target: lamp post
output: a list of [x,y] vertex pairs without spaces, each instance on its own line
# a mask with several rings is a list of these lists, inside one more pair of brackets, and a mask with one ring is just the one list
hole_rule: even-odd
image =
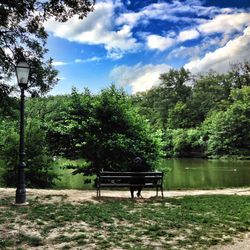
[[17,185],[15,203],[17,205],[26,205],[26,198],[25,179],[25,174],[24,169],[26,165],[24,161],[25,154],[24,137],[24,96],[25,98],[24,92],[27,87],[29,76],[30,68],[26,61],[21,61],[16,65],[15,70],[16,68],[16,73],[17,81],[21,91],[20,112],[20,134],[19,155],[19,163],[18,168]]

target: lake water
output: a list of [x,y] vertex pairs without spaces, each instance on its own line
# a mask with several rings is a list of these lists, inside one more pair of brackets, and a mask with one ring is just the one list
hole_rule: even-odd
[[196,188],[200,189],[207,188],[214,188],[239,187],[250,186],[250,161],[238,160],[214,160],[192,159],[171,159],[165,161],[166,166],[170,168],[170,172],[166,174],[164,181],[164,187],[167,189],[192,189]]
[[[164,167],[168,168],[170,170],[165,174],[164,181],[164,189],[195,189],[237,187],[241,187],[250,186],[250,161],[238,160],[214,160],[192,159],[170,159],[163,162]],[[71,171],[66,169],[64,170],[57,170],[62,174],[61,181],[57,181],[57,188],[89,189],[94,185],[88,184],[84,184],[84,177],[81,175],[72,176]]]

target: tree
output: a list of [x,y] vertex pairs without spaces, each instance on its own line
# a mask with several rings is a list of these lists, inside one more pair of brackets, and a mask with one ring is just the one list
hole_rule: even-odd
[[232,105],[230,105],[226,111],[215,112],[204,122],[203,127],[207,131],[208,139],[207,143],[208,143],[207,149],[209,156],[242,155],[249,155],[250,151],[250,87],[245,86],[241,89],[236,89],[232,91],[231,96],[234,101]]
[[[182,118],[177,118],[177,114],[179,114],[180,103],[181,105],[185,105],[191,94],[192,89],[191,86],[188,86],[187,83],[190,79],[190,72],[182,68],[178,70],[172,69],[168,72],[161,75],[160,78],[161,82],[160,85],[153,88],[149,90],[145,93],[140,93],[133,97],[133,102],[139,107],[140,113],[149,119],[150,123],[155,127],[169,128],[169,115],[178,119]],[[171,124],[175,123],[175,121],[171,121]],[[171,115],[171,110],[173,110]],[[173,114],[176,113],[176,115]]]
[[231,68],[228,73],[229,76],[233,86],[236,88],[241,88],[244,86],[250,86],[250,61],[245,61],[245,62],[231,65]]
[[157,129],[162,127],[162,120],[159,111],[160,94],[160,90],[159,87],[155,87],[145,92],[140,92],[136,94],[131,97],[132,103],[139,109],[139,113],[145,117],[147,118],[151,125],[153,127]]
[[160,97],[159,106],[159,113],[160,111],[162,121],[165,128],[168,126],[167,124],[169,113],[170,110],[175,107],[176,103],[179,102],[186,103],[191,94],[191,87],[186,84],[190,79],[190,73],[189,71],[184,69],[185,68],[181,68],[180,70],[171,69],[169,72],[165,73],[160,76],[161,83],[159,87]]
[[36,95],[46,92],[56,84],[57,80],[56,76],[57,72],[52,66],[52,59],[46,60],[45,55],[47,51],[46,46],[46,42],[48,35],[44,27],[44,22],[50,18],[54,18],[58,21],[65,22],[74,15],[78,15],[80,18],[84,18],[87,14],[89,12],[93,10],[93,2],[86,0],[22,0],[18,1],[8,0],[0,2],[0,21],[1,25],[0,30],[0,76],[3,80],[0,80],[0,94],[8,94],[8,90],[12,88],[6,83],[10,79],[14,71],[14,67],[18,60],[25,58],[31,67],[31,71],[29,85],[29,91]]
[[179,102],[178,101],[174,107],[170,109],[168,117],[168,128],[173,129],[185,128],[189,128],[196,127],[197,123],[194,118],[194,110],[189,106],[190,102],[185,103]]
[[215,72],[210,72],[207,74],[197,76],[196,75],[191,97],[188,102],[187,105],[191,111],[190,116],[193,122],[198,127],[206,118],[210,114],[214,111],[225,110],[230,103],[229,99],[230,93],[232,86],[230,79],[227,74],[218,74]]
[[67,114],[56,121],[56,127],[51,124],[48,133],[48,137],[52,146],[52,150],[57,154],[63,151],[63,155],[69,158],[74,159],[83,158],[90,164],[86,167],[78,169],[78,173],[92,174],[96,173],[102,169],[109,170],[128,170],[135,157],[139,156],[144,159],[145,163],[149,166],[153,168],[162,153],[161,148],[161,136],[160,132],[153,132],[147,121],[139,115],[137,111],[132,105],[130,98],[122,90],[118,90],[113,86],[102,91],[100,95],[96,96],[91,95],[89,90],[82,94],[75,92],[72,93],[68,107]]

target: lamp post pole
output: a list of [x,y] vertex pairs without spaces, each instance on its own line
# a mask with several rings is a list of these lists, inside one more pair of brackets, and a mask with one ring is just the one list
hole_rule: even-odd
[[20,111],[20,135],[19,154],[19,159],[18,172],[18,176],[16,194],[16,204],[26,204],[26,196],[25,179],[25,175],[24,170],[26,166],[25,162],[24,161],[25,154],[24,135],[24,97],[25,99],[24,91],[25,91],[24,87],[21,87],[21,92]]
[[25,169],[26,165],[24,161],[25,155],[24,131],[24,103],[25,95],[24,93],[27,86],[29,75],[29,73],[30,69],[28,64],[24,61],[25,62],[19,62],[16,67],[16,72],[18,84],[20,88],[21,92],[20,109],[20,134],[19,155],[19,161],[17,177],[17,185],[15,203],[17,205],[27,205],[26,198],[25,175]]

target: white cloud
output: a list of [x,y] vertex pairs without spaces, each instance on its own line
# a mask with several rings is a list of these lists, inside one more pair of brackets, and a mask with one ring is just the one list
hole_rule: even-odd
[[[202,2],[198,0],[190,0],[182,1],[174,0],[169,3],[165,2],[158,3],[154,3],[147,6],[137,12],[132,12],[132,11],[122,14],[117,18],[116,23],[120,25],[127,24],[133,27],[137,25],[141,22],[146,22],[151,19],[164,20],[172,21],[173,22],[177,22],[182,21],[192,23],[201,23],[205,21],[204,16],[208,16],[212,19],[215,15],[222,14],[228,14],[233,12],[233,9],[227,8],[220,8],[212,6],[210,7],[206,6],[202,6]],[[186,13],[193,14],[197,16],[196,18],[186,16]],[[177,15],[182,14],[184,15]]]
[[58,79],[62,81],[66,79],[67,78],[63,76],[59,76]]
[[250,14],[248,13],[237,13],[233,14],[224,14],[218,15],[213,19],[202,24],[198,26],[199,31],[205,34],[218,33],[231,33],[236,31],[240,31],[245,27],[250,25]]
[[89,58],[85,59],[75,59],[75,61],[73,62],[77,63],[81,63],[94,62],[98,62],[102,60],[104,58],[94,56],[94,57]]
[[180,32],[177,38],[177,40],[181,42],[194,39],[198,38],[200,34],[196,29],[189,29],[191,30],[187,30]]
[[128,66],[124,65],[118,66],[113,69],[110,74],[110,77],[116,82],[122,86],[128,86],[128,85],[132,87],[132,93],[142,92],[148,90],[154,86],[158,86],[160,82],[159,78],[160,74],[164,73],[169,71],[170,68],[171,67],[165,64],[161,64],[155,65],[151,64],[145,65],[137,64],[134,66]]
[[245,29],[242,35],[234,39],[229,41],[225,46],[218,49],[213,52],[207,53],[203,58],[194,60],[186,64],[185,68],[189,69],[192,73],[205,72],[211,69],[220,72],[226,72],[229,68],[231,63],[240,62],[249,59],[250,55],[250,26]]
[[[172,46],[180,42],[183,42],[189,40],[195,39],[199,37],[200,33],[195,29],[189,29],[191,30],[187,30],[180,32],[178,36],[174,38],[170,37],[170,34],[166,37],[161,36],[157,35],[149,35],[146,37],[147,43],[148,48],[152,49],[156,49],[162,51],[163,51]],[[173,37],[176,35],[174,34],[172,34]]]
[[173,45],[175,40],[171,38],[167,37],[163,37],[158,35],[149,35],[147,38],[147,46],[151,49],[157,49],[161,51],[163,51],[168,48],[172,46]]
[[[180,43],[184,41],[196,38],[201,38],[198,44],[192,47],[185,47],[181,46],[178,48],[174,48],[167,57],[169,59],[182,57],[191,60],[196,63],[190,62],[189,67],[191,64],[193,69],[200,66],[194,64],[199,64],[201,60],[198,58],[203,58],[202,60],[212,60],[212,57],[216,55],[221,51],[225,52],[226,54],[221,55],[220,59],[223,61],[225,60],[221,58],[227,57],[229,58],[225,64],[227,70],[229,62],[229,59],[232,63],[234,59],[229,57],[231,56],[226,53],[230,51],[225,48],[232,48],[232,44],[235,44],[235,39],[240,36],[245,28],[250,25],[250,13],[236,13],[232,14],[231,9],[229,10],[224,9],[223,14],[216,15],[213,19],[204,21],[203,23],[189,30],[181,31],[178,36],[176,40]],[[234,57],[237,58],[238,57],[235,51],[235,46],[232,52]],[[240,44],[237,53],[241,53],[244,54],[244,52],[240,50]],[[218,70],[223,71],[223,69],[218,66]],[[212,64],[211,68],[216,68],[216,66]]]
[[81,43],[95,45],[103,45],[108,52],[108,54],[111,58],[114,53],[117,58],[117,54],[122,55],[126,51],[134,51],[139,48],[139,44],[135,38],[134,39],[129,25],[124,25],[120,27],[117,31],[114,26],[114,9],[120,6],[119,0],[115,2],[106,0],[107,1],[100,2],[95,5],[95,11],[91,13],[84,20],[79,20],[77,16],[73,16],[71,19],[64,23],[60,23],[53,20],[49,20],[45,25],[47,31],[51,32],[55,36],[69,40]]
[[225,44],[221,45],[222,41],[220,37],[216,37],[212,38],[208,37],[205,37],[200,43],[194,46],[190,47],[181,46],[174,49],[170,52],[166,58],[169,60],[169,59],[178,58],[185,58],[189,60],[193,60],[197,59],[208,52],[210,50],[214,49],[214,50],[218,48],[219,45],[224,46]]
[[52,62],[52,65],[55,66],[63,66],[69,64],[67,62],[59,61],[56,61]]
[[[246,13],[234,13],[235,10],[228,8],[222,8],[203,6],[201,0],[188,0],[184,1],[174,0],[170,2],[162,2],[150,4],[136,12],[126,10],[121,0],[104,0],[96,3],[94,12],[88,14],[87,18],[80,21],[76,15],[63,24],[51,19],[45,25],[46,29],[55,36],[80,43],[92,45],[102,45],[107,51],[107,57],[113,59],[118,59],[122,57],[124,53],[137,51],[143,46],[135,37],[133,28],[140,24],[147,24],[151,20],[166,20],[170,22],[184,22],[193,27],[188,30],[181,31],[178,36],[174,38],[168,34],[164,37],[157,34],[152,34],[147,37],[146,42],[148,48],[163,51],[173,45],[175,41],[180,42],[198,38],[202,32],[202,35],[218,32],[225,33],[225,31],[241,31],[242,27],[250,22],[250,14]],[[207,21],[203,16],[208,16],[211,20]],[[225,42],[230,38],[225,36]],[[189,16],[193,13],[195,18]]]
[[191,59],[198,58],[201,52],[201,48],[199,46],[189,47],[187,47],[181,46],[177,48],[172,50],[168,55],[166,58],[167,59],[180,58],[184,58]]

